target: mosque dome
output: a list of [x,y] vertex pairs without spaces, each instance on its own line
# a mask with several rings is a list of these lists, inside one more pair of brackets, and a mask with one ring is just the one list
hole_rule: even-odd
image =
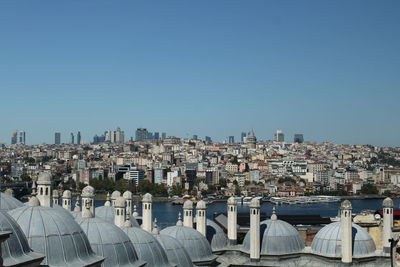
[[206,202],[202,200],[201,200],[197,202],[196,208],[199,209],[206,209]]
[[390,198],[388,197],[384,199],[383,203],[383,207],[386,208],[393,208],[393,200]]
[[92,248],[96,254],[105,258],[102,267],[127,266],[141,266],[145,262],[140,261],[133,245],[129,238],[120,228],[97,217],[85,218],[80,217],[75,219],[86,234]]
[[167,235],[160,234],[154,236],[163,248],[167,256],[170,263],[174,264],[178,267],[190,267],[194,266],[188,253],[181,243],[179,241],[172,237]]
[[123,227],[122,229],[129,237],[137,253],[140,260],[146,261],[146,266],[152,266],[156,267],[161,266],[171,266],[168,261],[168,258],[163,248],[153,235],[144,230],[140,228],[134,227]]
[[38,177],[37,182],[39,184],[49,184],[50,186],[51,182],[51,179],[52,177],[50,172],[41,172]]
[[[324,256],[329,257],[341,257],[341,222],[335,222],[325,226],[320,230],[318,232],[314,238],[311,247],[313,253]],[[352,225],[353,251],[353,257],[365,257],[374,255],[376,249],[374,241],[368,233],[358,225],[353,223]]]
[[228,197],[227,204],[230,205],[237,205],[237,201],[236,200],[232,195],[229,199]]
[[0,193],[0,210],[4,210],[8,211],[14,209],[24,206],[24,204],[12,196],[4,193]]
[[70,190],[67,190],[63,191],[62,199],[63,198],[72,198],[72,194]]
[[152,195],[148,193],[146,193],[143,197],[142,202],[152,202]]
[[184,246],[188,253],[191,259],[194,264],[200,263],[204,264],[213,262],[216,258],[212,253],[212,249],[206,238],[201,233],[194,229],[189,227],[181,226],[173,226],[163,229],[159,234],[167,235],[172,237],[176,239]]
[[122,196],[123,197],[126,199],[132,199],[133,194],[132,193],[131,191],[125,191]]
[[[104,220],[108,222],[114,224],[115,210],[113,206],[101,206],[95,208],[95,216]],[[140,227],[140,226],[136,219],[135,219],[131,214],[129,218],[131,222],[133,227]]]
[[59,191],[56,189],[55,188],[52,192],[53,199],[54,198],[59,198]]
[[[273,219],[266,220],[261,222],[260,225],[261,248],[260,253],[262,255],[280,255],[296,253],[300,252],[304,249],[305,245],[298,232],[293,226],[286,222],[281,220],[276,219],[276,214]],[[250,249],[250,230],[246,235],[243,244],[243,249],[248,252]]]
[[121,193],[118,191],[116,190],[112,192],[111,197],[113,199],[115,199],[121,196]]
[[189,199],[185,201],[184,200],[183,209],[193,209],[193,202]]
[[226,235],[221,227],[217,225],[213,220],[207,219],[206,222],[206,237],[210,244],[213,251],[218,250],[225,248],[228,242],[227,236]]
[[95,255],[85,234],[79,225],[75,222],[71,216],[67,216],[56,209],[49,207],[37,206],[38,203],[34,201],[37,197],[32,197],[27,206],[25,206],[9,211],[9,213],[17,222],[25,234],[32,249],[36,252],[44,254],[46,256],[42,263],[43,265],[60,266],[80,266],[96,264],[101,262],[104,258]]
[[88,185],[89,186],[84,187],[82,191],[82,197],[90,197],[94,196],[95,192],[95,190],[92,186]]
[[125,205],[125,201],[126,201],[124,197],[117,197],[115,200],[115,202],[114,206],[117,207],[125,207],[126,203]]
[[28,264],[32,262],[36,262],[40,263],[43,259],[44,255],[37,253],[33,252],[29,246],[28,241],[25,236],[23,232],[16,221],[5,211],[0,211],[0,232],[13,232],[6,240],[1,243],[1,253],[3,260],[4,266],[11,266]]

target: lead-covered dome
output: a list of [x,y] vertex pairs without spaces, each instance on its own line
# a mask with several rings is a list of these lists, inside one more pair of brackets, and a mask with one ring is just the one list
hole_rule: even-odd
[[161,234],[171,236],[179,241],[187,251],[191,259],[194,264],[200,263],[202,264],[211,263],[215,261],[216,257],[212,254],[212,250],[210,245],[205,237],[201,233],[194,229],[189,227],[181,226],[172,226],[164,229],[159,233]]
[[[313,240],[311,247],[313,253],[324,256],[329,257],[341,257],[341,222],[334,222],[323,227],[316,235]],[[353,250],[353,257],[366,257],[374,255],[376,249],[374,241],[368,233],[358,225],[353,223],[352,226]]]
[[[260,255],[280,255],[291,254],[300,252],[304,249],[305,245],[298,232],[293,226],[286,222],[281,220],[275,219],[270,219],[264,221],[260,223],[260,228],[261,246]],[[243,247],[244,251],[249,252],[250,250],[250,230],[246,235],[243,243]]]
[[[115,208],[112,206],[101,206],[95,208],[95,216],[104,220],[110,223],[114,223],[115,212]],[[131,222],[133,227],[140,227],[140,226],[136,219],[131,215],[130,214],[129,218]]]
[[4,193],[0,193],[0,210],[4,210],[8,211],[11,210],[24,206],[23,203],[12,196]]
[[38,177],[37,182],[39,184],[46,184],[50,185],[51,183],[51,179],[52,177],[50,172],[44,171],[46,172],[41,172]]
[[167,256],[170,263],[174,264],[178,267],[190,267],[194,266],[188,253],[186,250],[179,241],[172,237],[167,235],[159,234],[160,235],[155,235],[155,236],[157,240],[163,248]]
[[39,263],[44,259],[44,255],[37,253],[33,252],[29,246],[28,241],[25,236],[23,232],[16,221],[8,214],[4,211],[0,211],[0,232],[13,232],[5,241],[1,243],[1,255],[3,259],[4,266],[11,266],[18,265],[22,266],[26,264],[27,265],[34,262]]
[[102,265],[103,267],[128,266],[141,266],[145,262],[140,261],[133,245],[128,236],[118,227],[99,218],[94,217],[86,218],[78,217],[76,220],[87,236],[92,248],[96,254],[104,257],[105,259]]
[[18,223],[28,240],[30,247],[36,252],[44,254],[46,256],[42,263],[43,265],[60,266],[82,266],[100,263],[103,259],[102,257],[95,255],[85,234],[79,225],[75,222],[73,218],[64,214],[53,208],[34,205],[38,204],[33,201],[37,197],[32,197],[29,204],[31,206],[25,206],[9,211],[9,213]]
[[156,239],[153,235],[144,230],[140,228],[134,227],[123,227],[122,229],[127,235],[131,241],[138,255],[139,259],[145,261],[147,266],[161,267],[166,266],[170,267],[172,265],[168,262],[168,258],[163,248]]

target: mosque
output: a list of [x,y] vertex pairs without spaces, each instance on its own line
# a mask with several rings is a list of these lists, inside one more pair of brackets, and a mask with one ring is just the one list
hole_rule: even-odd
[[367,266],[389,266],[394,263],[391,256],[395,250],[391,245],[393,221],[393,201],[388,198],[383,201],[383,249],[377,249],[374,241],[366,230],[353,222],[351,203],[347,200],[343,201],[340,208],[340,220],[326,225],[315,236],[310,247],[306,246],[298,231],[290,224],[279,219],[279,215],[274,212],[268,220],[260,221],[260,202],[256,199],[252,200],[250,206],[250,228],[241,245],[237,241],[237,201],[232,197],[227,200],[227,233],[216,223],[206,217],[206,202],[198,201],[195,208],[192,201],[188,200],[183,205],[183,218],[178,213],[176,225],[160,229],[152,213],[153,198],[149,193],[145,194],[142,199],[142,213],[140,217],[134,205],[131,192],[112,192],[102,207],[95,207],[95,190],[90,185],[84,188],[75,207],[72,207],[72,194],[68,189],[60,195],[58,191],[51,191],[51,173],[43,172],[33,184],[32,195],[26,205],[11,196],[9,192],[1,193],[0,201],[0,241],[1,247],[0,266],[100,266],[104,267],[127,266],[174,266],[178,267],[203,266]]

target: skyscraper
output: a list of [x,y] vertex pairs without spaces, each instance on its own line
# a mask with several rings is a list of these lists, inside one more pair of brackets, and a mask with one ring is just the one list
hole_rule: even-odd
[[135,133],[135,140],[138,141],[142,141],[148,139],[149,134],[148,133],[147,129],[145,128],[137,128],[136,132]]
[[61,133],[57,132],[55,134],[55,142],[53,143],[57,144],[61,144]]
[[17,142],[17,132],[13,132],[12,135],[11,140],[11,144],[16,144]]
[[280,130],[276,130],[275,135],[275,141],[280,142],[284,142],[284,133]]
[[164,131],[162,134],[162,139],[166,139],[166,133]]
[[192,139],[194,140],[198,140],[198,135],[193,135]]
[[77,136],[77,143],[78,145],[81,144],[81,135],[80,131],[78,131]]
[[109,141],[112,143],[124,143],[124,131],[122,131],[118,126],[117,129],[114,131],[109,131]]
[[26,141],[26,136],[25,131],[15,131],[17,132],[13,132],[12,135],[11,140],[11,144],[21,144],[25,145]]
[[70,135],[70,143],[73,144],[75,143],[74,135],[72,132]]
[[294,137],[294,142],[297,143],[303,143],[304,141],[304,139],[303,134],[295,134]]
[[230,144],[234,144],[234,136],[229,136],[228,139],[228,143]]
[[154,134],[154,138],[155,140],[159,140],[160,139],[160,135],[159,132],[155,132]]
[[245,142],[246,134],[247,133],[243,132],[241,134],[241,142],[244,143]]
[[207,136],[205,136],[205,141],[211,143],[212,141],[211,137]]

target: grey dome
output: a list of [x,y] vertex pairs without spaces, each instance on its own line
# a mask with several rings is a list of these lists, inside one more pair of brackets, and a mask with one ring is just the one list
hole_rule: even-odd
[[23,232],[16,221],[8,214],[4,211],[0,211],[0,232],[13,232],[8,239],[1,243],[1,254],[3,259],[3,263],[5,266],[16,265],[27,265],[32,262],[36,262],[40,263],[43,259],[44,255],[37,253],[33,252],[28,245],[28,241],[25,236]]
[[[304,249],[305,245],[298,232],[293,226],[286,222],[281,220],[265,220],[260,223],[260,238],[261,246],[260,255],[282,255],[296,253],[300,252]],[[249,252],[250,250],[250,230],[246,235],[243,244],[243,250]]]
[[206,224],[206,237],[210,244],[213,251],[219,250],[225,248],[228,242],[227,236],[226,235],[220,226],[219,226],[213,221],[209,219],[207,219]]
[[24,206],[24,204],[23,203],[12,196],[4,193],[0,193],[0,210],[4,210],[8,211],[14,209]]
[[146,203],[152,202],[152,198],[153,198],[151,194],[149,193],[147,193],[143,196],[142,201],[143,202],[148,202]]
[[122,229],[129,237],[134,246],[140,260],[146,261],[146,266],[152,266],[156,267],[161,266],[171,266],[168,261],[168,258],[163,248],[156,239],[153,235],[144,230],[140,228],[134,227],[123,227]]
[[189,199],[188,199],[184,202],[183,207],[183,209],[193,209],[193,202]]
[[[114,207],[110,206],[101,206],[95,208],[95,216],[104,220],[110,223],[114,224],[115,211]],[[136,219],[131,215],[129,218],[131,222],[133,227],[140,227],[140,226]],[[79,217],[79,216],[80,215],[76,216]]]
[[129,200],[127,199],[131,200],[133,195],[131,191],[125,191],[122,196],[126,199]]
[[112,192],[111,197],[112,199],[116,199],[116,198],[121,196],[121,193],[117,190],[116,190]]
[[95,217],[89,218],[83,218],[81,217],[77,219],[78,223],[86,234],[89,240],[91,246],[96,254],[104,257],[105,259],[102,265],[103,267],[126,266],[141,266],[144,262],[139,261],[134,247],[128,236],[118,227],[103,220]]
[[194,229],[189,227],[181,226],[172,226],[164,229],[160,232],[161,234],[168,235],[178,240],[185,248],[189,254],[191,259],[194,264],[199,263],[213,262],[217,258],[212,253],[211,247],[207,240],[201,233]]
[[70,190],[65,190],[64,192],[63,190],[62,198],[72,198],[72,194]]
[[94,197],[95,193],[95,189],[91,186],[89,185],[83,188],[81,196],[84,197]]
[[40,206],[25,206],[8,212],[17,222],[25,234],[32,249],[36,252],[44,254],[46,257],[42,263],[43,265],[64,266],[83,266],[100,263],[104,258],[95,255],[85,234],[79,225],[74,221],[72,217],[66,215],[53,208]]
[[390,198],[388,197],[384,199],[383,203],[383,207],[386,208],[393,208],[393,200]]
[[[325,226],[320,230],[318,232],[314,238],[311,247],[313,253],[324,256],[331,257],[341,257],[341,222],[335,222]],[[374,242],[370,235],[366,231],[356,224],[352,223],[353,249],[353,257],[365,257],[370,256],[375,254],[376,247]]]
[[236,201],[235,197],[231,196],[232,197],[228,198],[227,203],[229,205],[237,205],[237,201]]
[[58,212],[67,216],[70,216],[71,218],[75,218],[74,217],[71,212],[65,209],[59,205],[54,205],[53,208],[54,209],[58,211]]
[[179,241],[172,237],[171,236],[159,234],[160,235],[155,235],[156,238],[161,245],[164,249],[168,258],[169,262],[176,265],[178,267],[189,267],[194,266],[188,253],[186,250]]

